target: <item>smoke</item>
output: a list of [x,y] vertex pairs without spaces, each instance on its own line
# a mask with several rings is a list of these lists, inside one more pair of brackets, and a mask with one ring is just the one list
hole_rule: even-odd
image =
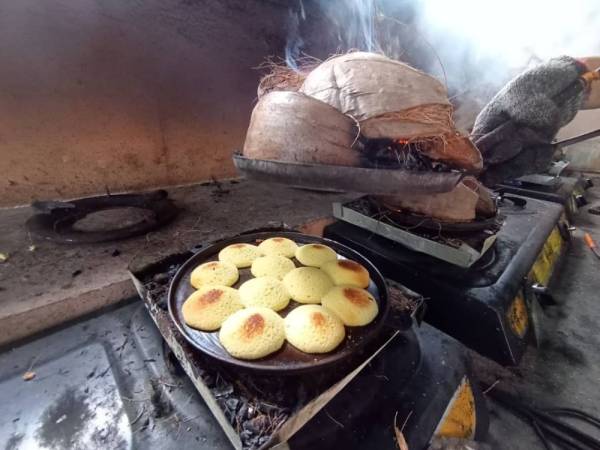
[[587,52],[593,54],[600,52],[599,43],[598,28],[600,24],[600,3],[596,0],[571,0],[567,2],[549,2],[545,0],[508,0],[491,2],[464,0],[456,0],[449,2],[442,0],[428,0],[422,2],[423,7],[421,15],[422,26],[434,35],[459,39],[462,44],[476,59],[493,57],[502,60],[503,64],[510,68],[520,68],[532,61],[544,60],[562,54],[585,56]]
[[304,20],[306,18],[302,2],[300,0],[300,4],[302,7],[300,13],[294,11],[290,8],[287,22],[288,28],[288,33],[285,50],[285,59],[287,66],[298,72],[297,60],[301,55],[301,51],[305,44],[305,43],[301,36],[299,31],[300,19]]
[[489,2],[465,0],[446,1],[442,0],[426,0],[421,2],[418,26],[435,47],[451,75],[456,75],[460,70],[475,73],[481,82],[497,86],[502,85],[508,78],[528,67],[559,55],[586,56],[600,54],[600,36],[597,31],[600,24],[600,3],[596,0],[571,0],[567,2],[549,2],[545,0],[508,0]]
[[[549,2],[545,0],[509,0],[495,1],[467,0],[307,0],[306,9],[303,3],[290,10],[289,33],[285,52],[288,65],[295,68],[295,60],[303,51],[317,56],[354,49],[381,52],[390,57],[402,60],[430,73],[447,83],[451,96],[483,85],[496,90],[515,74],[529,66],[558,55],[587,56],[600,54],[600,0],[571,0],[567,2]],[[314,24],[320,21],[319,28]]]

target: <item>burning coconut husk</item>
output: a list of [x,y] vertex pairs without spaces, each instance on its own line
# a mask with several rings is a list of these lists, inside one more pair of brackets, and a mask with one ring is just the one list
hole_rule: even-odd
[[273,91],[290,91],[295,92],[299,90],[310,72],[319,65],[323,61],[305,54],[296,60],[297,68],[288,67],[283,60],[278,60],[274,58],[269,58],[256,68],[267,73],[261,77],[257,90],[257,95],[259,100],[265,95]]
[[[247,158],[306,163],[394,169],[425,172],[460,172],[476,174],[483,168],[481,154],[468,138],[457,131],[452,120],[452,109],[445,86],[436,79],[405,64],[375,53],[353,52],[333,57],[315,66],[304,65],[304,69],[299,72],[271,64],[269,74],[261,80],[258,103],[254,109],[243,152]],[[474,178],[462,183],[435,201],[408,193],[387,198],[386,203],[413,212],[427,214],[440,220],[467,221],[476,218],[476,205],[486,201],[487,195]],[[457,215],[435,212],[440,202],[459,203],[465,198],[471,198]]]
[[327,103],[357,121],[362,136],[367,139],[389,139],[401,142],[417,143],[420,151],[433,160],[444,162],[459,169],[474,173],[482,170],[482,159],[479,152],[469,139],[457,133],[452,120],[452,109],[444,85],[436,79],[405,64],[378,54],[362,52],[355,52],[334,57],[326,61],[310,72],[301,87],[300,92]]
[[473,177],[465,177],[452,191],[438,194],[422,195],[407,195],[385,196],[379,197],[380,202],[386,207],[395,211],[406,211],[428,217],[433,217],[445,222],[466,222],[493,217],[496,213],[496,206],[488,190]]
[[261,98],[253,111],[243,150],[244,156],[255,159],[348,166],[360,166],[361,153],[351,147],[357,135],[355,122],[350,118],[329,105],[297,92],[275,91],[267,94]]

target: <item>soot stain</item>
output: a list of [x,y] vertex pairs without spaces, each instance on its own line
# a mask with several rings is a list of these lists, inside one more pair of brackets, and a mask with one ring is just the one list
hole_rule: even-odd
[[46,409],[42,416],[42,424],[36,434],[42,446],[50,448],[72,448],[79,435],[85,428],[89,418],[94,414],[90,409],[85,396],[73,389],[67,389],[55,402]]
[[121,435],[117,423],[113,423],[102,429],[99,428],[95,430],[91,437],[91,448],[104,449],[112,449],[116,450],[127,449],[128,445],[126,440]]

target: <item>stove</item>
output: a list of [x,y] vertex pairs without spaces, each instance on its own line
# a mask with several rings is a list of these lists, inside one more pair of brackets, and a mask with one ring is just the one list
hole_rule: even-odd
[[[406,331],[398,332],[391,328],[382,333],[381,339],[360,356],[360,361],[339,366],[327,373],[279,376],[274,379],[251,371],[243,373],[218,363],[191,347],[170,321],[166,307],[166,296],[169,280],[192,252],[170,256],[156,263],[132,271],[132,275],[157,331],[164,340],[167,350],[189,378],[234,448],[338,448],[341,442],[350,449],[370,447],[396,449],[392,424],[396,417],[399,427],[407,420],[403,433],[411,449],[424,449],[434,436],[449,437],[481,438],[487,428],[487,411],[478,387],[472,378],[464,349],[458,342],[416,319]],[[393,311],[412,309],[417,317],[421,297],[390,280]],[[406,313],[399,316],[406,320]]]
[[566,176],[536,175],[534,176],[528,176],[506,182],[496,187],[504,192],[556,203],[563,205],[568,218],[572,220],[573,216],[578,212],[580,208],[586,205],[585,191],[592,186],[591,180],[581,175],[569,177]]
[[[528,344],[537,337],[540,325],[539,302],[549,300],[552,286],[569,239],[568,225],[563,205],[519,196],[504,198],[499,207],[499,213],[503,218],[503,223],[492,244],[469,266],[461,266],[442,260],[435,256],[413,249],[371,230],[340,220],[326,227],[324,236],[345,244],[364,254],[388,277],[425,296],[427,300],[426,321],[483,355],[505,365],[518,364]],[[350,202],[342,206],[352,209],[356,202]]]
[[[227,435],[211,410],[211,406],[197,390],[157,328],[146,308],[136,300],[42,335],[0,353],[0,392],[5,402],[0,420],[0,440],[10,449],[47,448],[62,449],[79,448],[96,449],[117,448],[122,450],[139,448],[184,449],[227,449],[232,447]],[[400,426],[412,411],[403,432],[411,449],[423,449],[432,432],[441,435],[481,434],[487,426],[487,417],[480,393],[472,383],[463,351],[458,343],[424,323],[420,328],[416,327],[367,368],[364,375],[348,386],[287,443],[278,448],[328,448],[333,436],[342,443],[357,439],[349,448],[366,448],[365,441],[377,443],[377,448],[395,450],[392,436],[392,424],[395,413]],[[394,366],[399,352],[408,347],[421,349],[418,362],[410,371],[414,376],[396,378]],[[21,376],[27,371],[35,372],[35,377],[26,383]]]

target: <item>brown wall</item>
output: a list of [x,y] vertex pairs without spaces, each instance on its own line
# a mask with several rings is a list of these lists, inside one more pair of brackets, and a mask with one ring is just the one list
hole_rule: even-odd
[[266,56],[279,51],[285,46],[282,31],[287,7],[274,1],[160,0],[0,0],[0,206],[26,203],[32,199],[65,198],[105,191],[107,186],[112,192],[158,186],[182,184],[235,173],[231,163],[231,151],[242,144],[255,96],[258,72],[252,69]]

